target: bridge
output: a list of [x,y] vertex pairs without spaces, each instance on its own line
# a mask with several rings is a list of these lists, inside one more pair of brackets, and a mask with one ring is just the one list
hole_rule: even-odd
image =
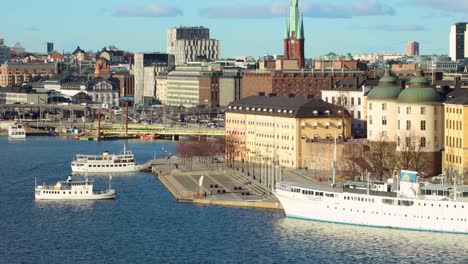
[[[129,128],[127,132],[128,135],[138,135],[153,134],[167,136],[225,136],[225,129],[204,129],[182,128],[171,129],[159,128],[150,129],[140,128]],[[113,129],[101,129],[100,131],[105,134],[109,134],[122,135],[126,134],[126,130],[123,128],[115,128]]]

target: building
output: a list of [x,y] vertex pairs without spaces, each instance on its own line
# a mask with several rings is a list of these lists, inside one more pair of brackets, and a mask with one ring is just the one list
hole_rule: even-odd
[[444,109],[445,123],[444,121],[445,132],[443,161],[443,172],[446,180],[456,179],[458,183],[466,184],[468,177],[468,89],[458,89],[450,93],[449,93],[444,105]]
[[224,68],[221,75],[219,79],[219,105],[222,107],[226,107],[230,103],[234,101],[239,100],[242,88],[242,76],[243,72],[239,69],[228,69]]
[[215,107],[219,105],[219,79],[222,73],[217,66],[214,70],[211,65],[194,64],[189,65],[178,66],[172,71],[168,73],[167,80],[167,90],[166,94],[167,99],[166,104],[172,106],[194,107],[198,105],[204,105],[208,107]]
[[55,63],[17,63],[9,62],[0,66],[0,87],[19,86],[30,82],[32,78],[37,77],[52,77],[53,75],[58,73],[58,65]]
[[72,54],[71,59],[71,60],[77,63],[79,63],[85,61],[87,58],[87,53],[78,46]]
[[397,102],[399,94],[402,90],[397,83],[397,79],[386,72],[385,76],[380,79],[378,86],[374,88],[368,93],[367,100],[367,110],[368,114],[367,119],[367,137],[370,142],[378,142],[382,140],[396,144],[397,138],[396,132],[397,130],[397,121],[396,114],[398,109]]
[[2,45],[0,45],[0,64],[2,64],[10,60],[11,52],[9,47]]
[[326,69],[354,71],[366,71],[368,68],[367,64],[359,60],[354,60],[352,56],[349,54],[346,56],[340,56],[334,53],[329,53],[314,59],[314,69],[319,70]]
[[451,27],[449,39],[449,55],[453,61],[463,60],[464,58],[468,57],[468,36],[467,31],[468,23],[463,22],[461,23],[457,23],[452,25]]
[[88,80],[81,78],[67,78],[63,80],[49,80],[44,83],[44,88],[53,90],[57,91],[66,96],[70,98],[80,93],[88,94],[92,99],[92,101],[102,104],[107,104],[113,106],[118,105],[119,101],[119,95],[120,91],[118,86],[119,84],[112,81],[98,78],[99,79]]
[[54,43],[49,42],[45,42],[43,45],[42,53],[43,52],[45,54],[51,54],[54,50]]
[[242,85],[241,98],[257,95],[260,93],[266,93],[264,94],[274,93],[280,96],[285,95],[293,94],[297,96],[313,96],[321,98],[321,90],[334,87],[335,83],[341,79],[358,75],[365,75],[369,77],[375,77],[375,73],[364,72],[360,71],[348,71],[342,70],[338,71],[330,70],[313,70],[280,71],[282,70],[265,71],[259,70],[245,72],[242,79]]
[[436,89],[429,86],[429,80],[419,71],[417,75],[410,80],[409,87],[403,90],[396,84],[396,79],[388,75],[382,78],[378,86],[368,93],[368,139],[372,142],[383,142],[396,143],[396,152],[402,155],[410,153],[418,153],[426,163],[420,170],[426,175],[430,176],[439,174],[441,171],[441,152],[443,148],[443,124],[444,116],[442,103],[443,99]]
[[415,56],[420,54],[419,51],[419,43],[414,41],[412,42],[408,42],[406,48],[406,55],[409,56]]
[[120,97],[133,97],[134,95],[135,80],[133,75],[127,72],[121,72],[113,74],[112,73],[112,77],[118,80],[119,84],[120,92]]
[[26,51],[24,47],[19,43],[15,43],[10,49],[12,50],[10,51],[16,54],[19,55],[26,53]]
[[353,77],[348,77],[340,80],[331,88],[322,89],[322,93],[321,97],[323,101],[337,105],[346,108],[352,117],[352,136],[357,138],[366,137],[367,129],[367,94],[373,87],[377,86],[377,79],[368,79],[366,76],[358,75]]
[[200,27],[180,27],[176,28],[170,28],[167,32],[167,53],[175,56],[175,65],[182,65],[189,62],[210,61],[218,60],[220,56],[220,40],[210,39],[210,33],[208,28]]
[[160,101],[162,105],[167,105],[167,80],[168,72],[159,72],[156,78],[156,98]]
[[310,154],[310,147],[313,142],[330,141],[336,138],[350,137],[351,119],[348,112],[339,107],[318,99],[309,99],[304,97],[284,96],[277,96],[273,94],[268,95],[252,96],[230,103],[226,112],[225,126],[226,130],[226,150],[228,158],[232,158],[243,162],[267,164],[290,168],[300,168],[307,167],[312,158]]
[[48,102],[48,94],[44,93],[38,93],[34,91],[31,87],[8,87],[0,89],[0,104],[43,104]]
[[134,59],[134,72],[135,80],[134,99],[136,103],[141,102],[145,102],[145,98],[156,98],[156,77],[159,72],[167,70],[170,67],[174,67],[174,56],[166,53],[136,53]]
[[297,61],[297,66],[301,69],[305,67],[304,48],[304,44],[305,40],[304,35],[304,28],[302,15],[300,12],[298,4],[298,0],[291,0],[290,8],[289,13],[289,19],[287,20],[285,33],[284,40],[284,60],[293,60]]

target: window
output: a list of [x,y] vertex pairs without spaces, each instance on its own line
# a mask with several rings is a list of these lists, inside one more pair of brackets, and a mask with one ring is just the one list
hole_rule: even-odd
[[382,125],[387,125],[387,120],[386,116],[382,116]]
[[411,107],[407,107],[406,110],[406,114],[409,115],[411,114]]
[[400,120],[398,120],[398,126],[397,124],[398,127],[398,131],[400,128]]
[[358,105],[361,105],[361,98],[358,98]]
[[426,107],[421,107],[421,115],[427,114],[426,113]]
[[385,111],[387,110],[387,105],[388,104],[384,103],[382,105],[382,110]]
[[425,137],[421,137],[420,143],[420,147],[426,147],[426,138]]
[[406,123],[406,130],[410,130],[411,128],[411,120],[407,120]]
[[351,100],[351,104],[353,107],[355,102],[354,101],[354,97],[352,97]]
[[410,147],[411,143],[411,138],[410,137],[406,137],[405,139],[406,143],[406,147]]
[[370,114],[369,119],[369,124],[372,125],[372,116]]
[[424,131],[426,130],[426,122],[427,121],[423,120],[421,122],[421,130]]
[[400,146],[400,142],[401,140],[399,136],[397,138],[397,146]]
[[372,103],[369,103],[369,110],[372,110]]

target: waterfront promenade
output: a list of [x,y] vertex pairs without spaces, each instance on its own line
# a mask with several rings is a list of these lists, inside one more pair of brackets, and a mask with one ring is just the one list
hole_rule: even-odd
[[[235,163],[233,167],[228,167],[226,162],[215,162],[205,157],[194,157],[191,162],[184,162],[188,165],[184,165],[183,158],[159,159],[153,164],[152,172],[173,196],[178,201],[198,204],[211,205],[255,208],[264,209],[282,210],[282,206],[272,193],[271,187],[267,187],[265,168],[263,168],[263,177],[260,177],[260,170],[259,166],[250,166],[248,169],[245,164]],[[314,175],[305,171],[286,169],[282,169],[278,179],[302,183],[307,183],[316,182]],[[203,176],[202,186],[199,185],[201,176]],[[261,184],[261,178],[264,180]],[[255,173],[256,177],[252,177]]]

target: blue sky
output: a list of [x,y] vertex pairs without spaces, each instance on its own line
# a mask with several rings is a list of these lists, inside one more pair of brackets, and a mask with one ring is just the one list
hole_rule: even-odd
[[[8,46],[18,41],[29,51],[40,51],[44,41],[54,42],[56,50],[73,51],[78,45],[85,50],[98,50],[105,46],[114,45],[122,49],[134,52],[166,51],[166,30],[171,27],[184,26],[204,26],[210,28],[211,37],[221,41],[222,58],[244,55],[258,57],[264,54],[283,54],[283,37],[287,11],[290,0],[112,0],[83,0],[79,1],[57,0],[17,0],[3,2],[1,19],[4,25],[0,30],[0,38],[4,38]],[[414,40],[420,42],[421,54],[447,54],[450,25],[455,22],[468,21],[468,0],[299,0],[303,12],[306,41],[306,57],[315,57],[332,51],[339,54],[353,53],[396,52],[404,53],[406,42]]]

